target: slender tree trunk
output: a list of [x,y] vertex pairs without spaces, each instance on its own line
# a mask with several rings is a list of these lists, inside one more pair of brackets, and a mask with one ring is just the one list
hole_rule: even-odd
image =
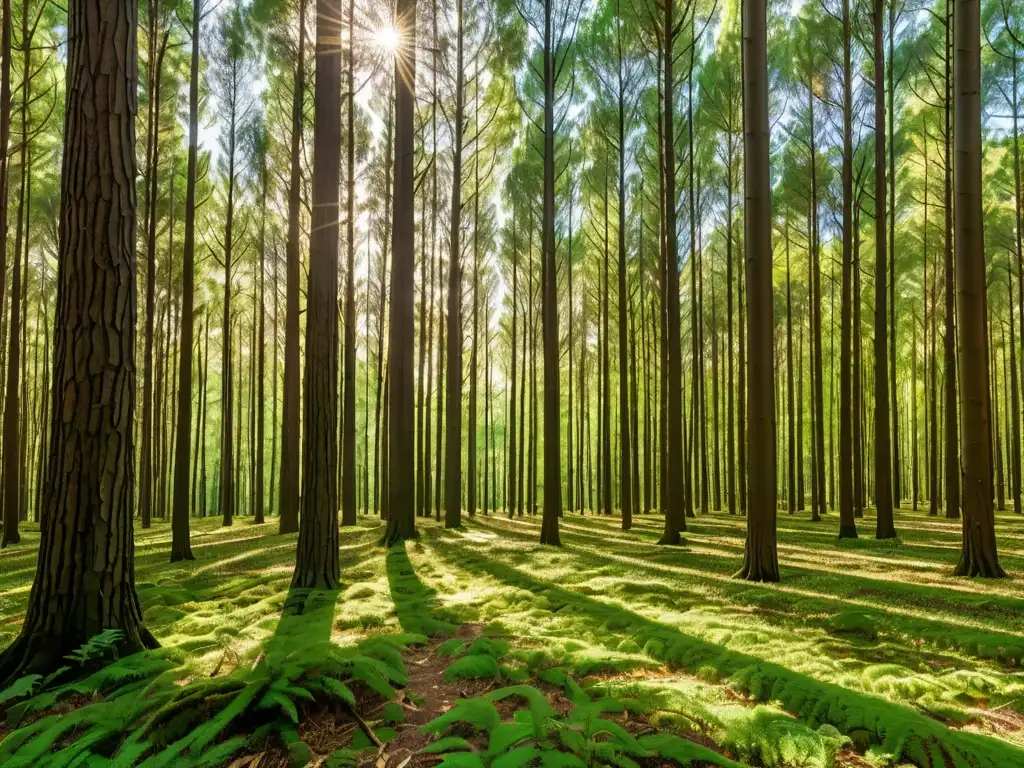
[[953,68],[952,55],[953,0],[947,0],[947,16],[945,24],[945,87],[946,93],[944,114],[945,124],[944,192],[945,244],[945,271],[944,280],[945,310],[944,355],[945,477],[946,519],[957,519],[960,515],[960,465],[958,444],[957,373],[955,306],[953,215],[954,200],[953,193],[953,130],[952,121],[953,99]]
[[298,27],[299,38],[293,90],[292,119],[290,142],[290,172],[288,186],[288,221],[286,255],[285,345],[283,400],[281,428],[281,452],[279,514],[279,532],[283,534],[298,532],[300,447],[301,429],[300,400],[300,293],[301,269],[300,240],[301,236],[300,219],[302,179],[301,158],[305,88],[305,40],[306,0],[299,0]]
[[389,545],[416,535],[414,509],[414,389],[413,310],[414,304],[415,226],[413,205],[415,153],[414,148],[416,44],[416,0],[396,0],[396,28],[402,31],[402,44],[395,53],[395,135],[394,212],[392,253],[389,355],[388,369],[389,391],[388,499],[389,517],[385,543]]
[[886,215],[886,180],[885,93],[882,85],[884,77],[883,28],[884,0],[873,0],[875,112],[875,311],[874,352],[875,356],[874,383],[875,406],[874,411],[874,444],[876,523],[876,539],[894,538],[896,534],[893,521],[893,478],[889,425],[889,403],[887,346],[888,336],[886,309]]
[[751,492],[747,509],[747,533],[744,564],[737,576],[752,581],[779,581],[776,541],[776,514],[777,482],[775,446],[773,332],[771,215],[771,197],[769,163],[769,136],[766,4],[764,0],[746,0],[743,7],[744,152],[745,236],[746,279],[749,308],[747,315],[750,346],[750,386],[747,390],[750,440],[758,449],[749,453],[747,468]]
[[543,112],[544,130],[542,250],[542,291],[541,302],[544,386],[544,486],[543,514],[540,543],[559,546],[559,518],[562,508],[560,454],[560,396],[559,379],[560,359],[559,348],[556,244],[555,229],[556,209],[555,186],[556,179],[555,104],[558,73],[556,69],[558,52],[553,25],[553,3],[549,0],[545,4],[545,16],[543,43],[544,107]]
[[664,79],[663,124],[664,136],[665,200],[664,209],[666,245],[665,264],[667,375],[666,383],[667,399],[667,426],[666,509],[664,534],[658,543],[672,545],[681,543],[681,532],[687,528],[684,514],[683,477],[684,472],[681,391],[682,386],[678,258],[676,212],[676,184],[673,65],[675,56],[673,45],[676,32],[675,5],[674,0],[666,0],[664,8]]
[[856,517],[859,477],[859,469],[855,471],[859,441],[858,410],[856,406],[858,393],[855,382],[859,367],[853,362],[855,357],[859,358],[853,346],[853,324],[859,321],[859,314],[853,306],[860,301],[854,287],[856,283],[854,272],[857,267],[853,257],[853,239],[857,236],[853,219],[853,155],[852,132],[853,110],[852,81],[852,29],[850,0],[843,0],[842,16],[843,30],[843,150],[842,164],[843,226],[842,238],[840,386],[839,486],[839,509],[840,515],[839,538],[857,538]]
[[354,67],[355,23],[355,0],[349,0],[348,13],[347,80],[346,190],[346,275],[344,309],[344,352],[342,434],[342,486],[341,490],[342,526],[356,525],[357,516],[356,487],[356,422],[357,418],[355,393],[356,361],[355,259],[355,88]]

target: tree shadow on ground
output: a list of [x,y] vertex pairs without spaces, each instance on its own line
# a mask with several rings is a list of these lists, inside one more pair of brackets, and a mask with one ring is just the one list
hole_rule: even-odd
[[296,648],[330,640],[333,626],[335,610],[340,594],[337,590],[322,590],[292,587],[287,593],[279,622],[273,634],[264,644],[264,653],[268,656],[280,653],[286,653]]
[[458,629],[456,625],[442,618],[435,590],[428,587],[420,580],[408,556],[405,542],[400,542],[388,548],[386,556],[386,569],[390,591],[399,623],[404,632],[433,636],[453,634]]
[[882,745],[896,760],[905,759],[925,768],[962,764],[978,768],[1002,768],[1009,765],[1024,765],[1024,749],[982,735],[950,729],[907,705],[891,702],[879,697],[815,679],[778,664],[687,634],[676,627],[650,618],[616,604],[607,603],[535,578],[523,571],[460,547],[456,539],[436,537],[431,542],[443,559],[474,575],[492,577],[506,584],[546,598],[552,612],[566,608],[598,627],[616,627],[617,632],[628,635],[648,656],[670,667],[696,674],[714,670],[715,676],[759,701],[774,701],[813,727],[828,723],[846,734],[862,730],[870,743]]

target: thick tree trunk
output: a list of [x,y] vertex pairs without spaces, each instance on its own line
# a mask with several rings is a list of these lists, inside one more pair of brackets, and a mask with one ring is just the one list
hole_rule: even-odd
[[[68,7],[68,81],[77,84],[66,93],[56,328],[50,452],[44,492],[44,531],[22,634],[0,655],[0,686],[6,686],[26,673],[49,674],[63,663],[63,657],[106,628],[124,632],[119,651],[127,654],[157,644],[143,625],[141,606],[135,591],[132,522],[134,448],[136,289],[136,175],[135,130],[137,72],[136,3],[110,2],[97,6],[75,0]],[[104,195],[93,181],[99,178],[108,180]]]
[[958,342],[962,392],[964,504],[962,530],[962,551],[954,573],[963,576],[1002,577],[1006,575],[998,561],[991,490],[992,464],[990,433],[990,398],[988,348],[986,328],[986,272],[982,204],[981,77],[980,0],[957,0],[955,7],[955,46],[956,58],[954,70],[955,154],[955,229]]
[[306,326],[303,413],[303,470],[298,545],[292,586],[298,588],[336,589],[339,580],[337,459],[338,309],[338,252],[340,201],[341,95],[341,5],[340,0],[317,0],[313,191]]

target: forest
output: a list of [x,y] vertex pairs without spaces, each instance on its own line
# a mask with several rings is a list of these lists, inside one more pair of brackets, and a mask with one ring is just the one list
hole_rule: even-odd
[[1024,331],[1024,6],[1016,0],[58,0],[0,0],[0,763],[3,767],[452,768],[1024,768],[1024,532],[1021,441]]

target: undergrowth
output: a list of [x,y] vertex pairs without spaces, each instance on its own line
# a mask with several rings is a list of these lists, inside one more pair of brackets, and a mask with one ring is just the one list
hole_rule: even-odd
[[[441,765],[450,768],[484,768],[534,765],[588,768],[592,766],[617,766],[621,768],[638,768],[641,760],[667,759],[684,766],[696,762],[728,768],[745,768],[742,764],[676,734],[657,732],[638,736],[613,717],[626,715],[642,706],[638,702],[608,698],[591,699],[571,678],[565,678],[563,686],[572,706],[566,713],[559,713],[543,692],[534,686],[523,684],[501,688],[479,697],[459,700],[450,710],[422,727],[421,731],[438,736],[437,740],[423,749],[422,753],[442,755]],[[513,708],[503,717],[497,705],[512,702]]]
[[8,725],[15,729],[0,743],[0,763],[8,768],[27,766],[108,766],[112,767],[219,766],[243,749],[254,749],[275,741],[300,757],[309,751],[300,747],[297,727],[304,713],[316,708],[330,708],[361,723],[358,701],[367,694],[386,699],[395,697],[394,685],[404,685],[406,679],[400,653],[408,644],[426,642],[420,635],[378,635],[355,645],[340,647],[328,641],[297,642],[292,638],[257,659],[254,665],[239,667],[220,677],[184,679],[185,670],[164,652],[145,652],[117,660],[79,682],[50,686],[50,679],[24,678],[0,694],[0,704],[6,707]]

